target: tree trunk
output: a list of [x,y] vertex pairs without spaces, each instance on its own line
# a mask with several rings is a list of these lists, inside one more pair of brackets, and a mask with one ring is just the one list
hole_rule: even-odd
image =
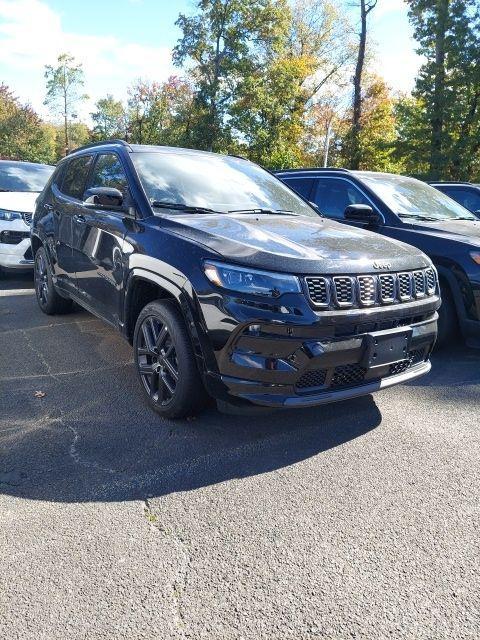
[[364,66],[366,42],[367,26],[367,10],[365,0],[360,0],[361,20],[361,26],[359,47],[354,78],[353,118],[352,125],[352,142],[351,165],[351,169],[358,169],[360,165],[360,160],[359,137],[361,125],[362,98],[361,94],[363,66]]
[[376,6],[377,0],[360,0],[361,24],[359,47],[354,78],[353,119],[352,117],[352,141],[351,160],[350,164],[352,169],[359,169],[361,159],[360,142],[361,123],[362,109],[362,77],[365,59],[365,55],[367,35],[367,16]]
[[66,70],[65,66],[64,64],[63,69],[64,80],[63,85],[64,112],[64,126],[65,148],[65,156],[68,155],[69,151],[70,144],[69,139],[68,124],[67,103],[68,105],[67,96],[67,91]]
[[430,166],[430,178],[436,181],[442,177],[444,163],[442,155],[443,147],[444,116],[445,98],[445,56],[446,34],[450,0],[436,0],[437,14],[437,18],[435,36],[435,60],[434,83],[431,123]]

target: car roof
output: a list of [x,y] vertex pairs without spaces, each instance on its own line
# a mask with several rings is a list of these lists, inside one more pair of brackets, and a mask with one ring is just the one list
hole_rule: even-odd
[[38,167],[38,166],[51,168],[54,169],[54,165],[52,165],[41,163],[22,161],[2,159],[0,161],[0,166],[3,165],[18,165],[27,166]]
[[[117,139],[103,141],[91,143],[75,149],[70,152],[66,157],[70,157],[91,150],[111,149],[117,147],[123,147],[130,153],[139,153],[150,152],[168,155],[187,155],[210,156],[219,157],[227,154],[219,154],[212,152],[188,148],[155,145],[131,144],[123,140]],[[229,154],[229,157],[234,157],[248,162],[248,160],[239,156]]]
[[429,184],[433,185],[464,186],[477,187],[479,186],[475,184],[467,181],[430,181]]

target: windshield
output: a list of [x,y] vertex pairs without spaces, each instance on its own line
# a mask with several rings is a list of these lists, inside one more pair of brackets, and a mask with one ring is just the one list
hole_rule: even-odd
[[54,166],[21,162],[9,162],[2,161],[0,164],[0,191],[17,192],[41,192],[54,170]]
[[193,207],[206,208],[224,212],[260,210],[264,213],[280,211],[315,217],[319,216],[315,211],[279,180],[257,165],[245,160],[229,156],[185,152],[168,153],[156,152],[136,152],[131,156],[150,202],[158,204],[165,203],[176,203]]
[[473,220],[477,219],[473,214],[449,197],[431,186],[413,178],[390,174],[378,174],[363,172],[357,172],[358,177],[399,217],[435,220],[453,220],[464,219]]

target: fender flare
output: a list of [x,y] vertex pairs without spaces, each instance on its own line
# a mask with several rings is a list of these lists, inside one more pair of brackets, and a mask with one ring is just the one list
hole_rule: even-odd
[[126,281],[123,311],[123,334],[131,344],[133,333],[129,332],[130,327],[127,321],[129,304],[131,299],[132,285],[135,280],[143,280],[154,284],[160,287],[170,294],[177,303],[183,313],[187,330],[192,341],[199,368],[202,374],[208,370],[217,369],[216,361],[207,336],[201,313],[196,300],[193,288],[187,278],[182,278],[183,286],[170,280],[164,276],[143,268],[135,267],[129,273]]
[[461,322],[466,319],[466,313],[464,300],[458,280],[450,269],[444,266],[435,264],[439,277],[444,279],[448,283],[454,302],[458,318]]

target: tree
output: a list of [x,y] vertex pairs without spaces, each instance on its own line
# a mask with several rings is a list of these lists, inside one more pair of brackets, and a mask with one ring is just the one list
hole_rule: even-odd
[[121,101],[116,101],[110,93],[106,97],[98,100],[95,105],[96,111],[91,114],[92,120],[94,122],[93,137],[96,140],[101,140],[118,138],[122,138],[126,137],[127,120],[125,109]]
[[133,142],[141,144],[161,144],[175,146],[188,146],[195,117],[193,91],[188,81],[171,75],[165,83],[149,83],[138,79],[129,90],[128,133],[129,139]]
[[59,115],[63,118],[65,150],[65,155],[69,152],[70,148],[69,131],[70,122],[72,118],[76,117],[76,108],[81,101],[85,100],[89,96],[79,93],[84,84],[84,76],[81,64],[75,64],[75,59],[68,54],[64,53],[59,56],[57,60],[57,66],[46,65],[45,69],[46,87],[47,91],[44,104],[50,107],[50,108],[55,115]]
[[360,0],[360,25],[359,44],[355,71],[353,81],[354,89],[351,137],[352,135],[350,165],[352,169],[358,169],[361,161],[360,140],[362,109],[362,76],[364,67],[367,36],[367,18],[369,14],[376,6],[378,0]]
[[409,0],[409,16],[414,28],[414,34],[419,44],[418,51],[425,59],[416,81],[415,98],[423,105],[425,123],[428,135],[429,160],[428,177],[432,179],[448,178],[467,179],[471,173],[480,149],[480,72],[478,61],[480,50],[480,8],[477,0]]
[[306,146],[313,144],[312,128],[306,137],[306,131],[315,119],[309,113],[325,95],[331,95],[334,85],[336,94],[343,83],[342,76],[351,56],[346,19],[329,0],[297,0],[291,8],[285,8],[276,29],[275,46],[262,48],[257,45],[256,65],[250,68],[239,83],[231,112],[233,125],[238,137],[247,141],[249,157],[272,168],[280,168],[304,163],[306,159]]
[[195,99],[195,109],[198,114],[197,128],[194,143],[201,148],[220,151],[227,149],[230,139],[230,135],[227,115],[240,77],[245,75],[253,63],[257,42],[275,46],[276,28],[284,13],[289,11],[285,0],[198,0],[198,13],[190,17],[181,14],[176,23],[183,33],[174,49],[173,56],[175,64],[181,66],[188,62],[191,74],[196,86]]
[[2,158],[49,163],[56,162],[55,145],[55,134],[51,126],[46,125],[29,105],[22,105],[6,85],[0,84],[0,153]]

